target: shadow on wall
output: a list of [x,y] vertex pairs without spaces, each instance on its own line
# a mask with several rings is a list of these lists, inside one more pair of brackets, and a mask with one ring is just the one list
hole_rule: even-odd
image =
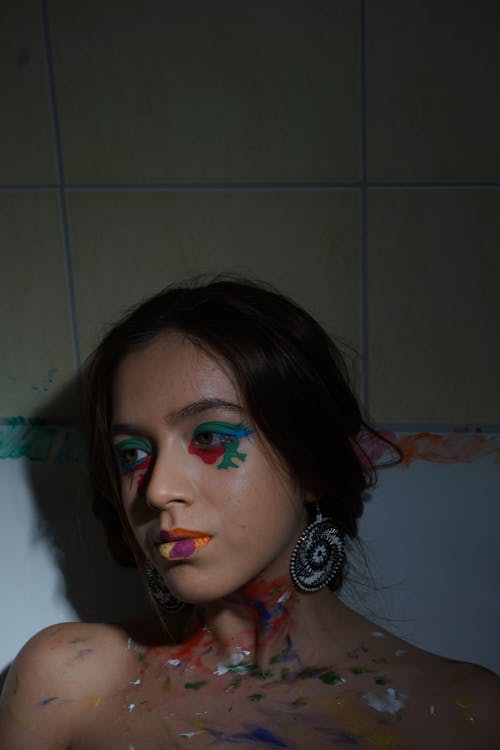
[[[129,620],[150,615],[152,609],[138,573],[135,569],[122,568],[113,561],[106,545],[102,528],[92,515],[89,486],[86,472],[82,430],[77,428],[66,433],[66,437],[73,436],[70,449],[59,450],[55,458],[53,454],[49,460],[29,462],[28,475],[37,512],[40,532],[38,536],[47,542],[53,553],[55,565],[60,569],[65,591],[60,593],[67,599],[80,620],[106,622]],[[50,422],[46,415],[62,413],[61,404],[68,402],[68,394],[77,392],[74,381],[59,392],[38,415],[50,429]]]

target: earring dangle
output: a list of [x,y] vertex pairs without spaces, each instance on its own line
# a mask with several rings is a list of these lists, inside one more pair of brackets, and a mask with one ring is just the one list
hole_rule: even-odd
[[316,505],[316,520],[310,524],[299,538],[291,555],[290,569],[292,580],[299,589],[306,592],[311,592],[319,590],[330,583],[334,579],[344,560],[344,548],[343,535],[336,527],[331,518],[322,516],[319,505]]
[[179,611],[184,607],[184,602],[180,601],[173,596],[166,586],[158,570],[147,560],[145,560],[144,567],[145,576],[149,591],[157,605],[165,612],[172,613]]

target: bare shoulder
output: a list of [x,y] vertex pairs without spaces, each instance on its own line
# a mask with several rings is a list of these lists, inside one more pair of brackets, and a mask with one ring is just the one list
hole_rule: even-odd
[[113,690],[114,685],[127,670],[127,633],[121,627],[104,625],[75,623],[65,623],[46,628],[30,639],[17,656],[9,671],[0,700],[0,746],[15,750],[40,750],[69,747],[79,717],[83,708],[97,703],[102,695]]
[[420,670],[416,672],[415,695],[422,702],[430,691],[433,701],[431,710],[445,738],[453,737],[456,749],[478,747],[484,750],[497,750],[500,746],[500,677],[487,669],[473,664],[445,659],[432,655],[426,655]]
[[394,683],[400,686],[406,707],[402,717],[411,737],[420,739],[428,750],[441,750],[446,747],[452,747],[456,750],[471,750],[479,747],[483,750],[500,750],[500,677],[483,667],[468,663],[444,658],[396,640],[398,656],[394,663]]
[[452,660],[423,650],[403,640],[363,618],[349,616],[349,647],[343,668],[360,699],[376,712],[397,717],[397,728],[403,746],[409,750],[419,750],[424,747],[428,750],[442,750],[449,747],[455,750],[500,750],[500,677],[487,669],[470,663]]

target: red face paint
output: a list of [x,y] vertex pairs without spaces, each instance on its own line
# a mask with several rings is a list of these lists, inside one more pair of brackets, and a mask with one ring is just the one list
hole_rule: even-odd
[[141,490],[144,481],[148,472],[148,469],[150,461],[148,461],[147,465],[142,472],[138,477],[137,482],[137,492],[139,493]]
[[199,456],[206,464],[214,464],[224,453],[226,449],[225,446],[216,446],[212,448],[200,448],[190,443],[188,447],[188,453]]
[[149,456],[134,468],[130,473],[130,477],[129,490],[132,491],[134,482],[137,478],[137,492],[140,492],[141,487],[148,472],[148,469],[151,462],[150,456]]

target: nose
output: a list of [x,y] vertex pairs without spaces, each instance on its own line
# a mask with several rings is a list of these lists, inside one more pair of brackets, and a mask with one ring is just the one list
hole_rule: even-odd
[[188,505],[192,503],[194,498],[194,489],[188,459],[190,458],[183,447],[171,445],[158,452],[149,473],[144,490],[147,504],[152,508],[161,511],[173,504],[183,504]]

